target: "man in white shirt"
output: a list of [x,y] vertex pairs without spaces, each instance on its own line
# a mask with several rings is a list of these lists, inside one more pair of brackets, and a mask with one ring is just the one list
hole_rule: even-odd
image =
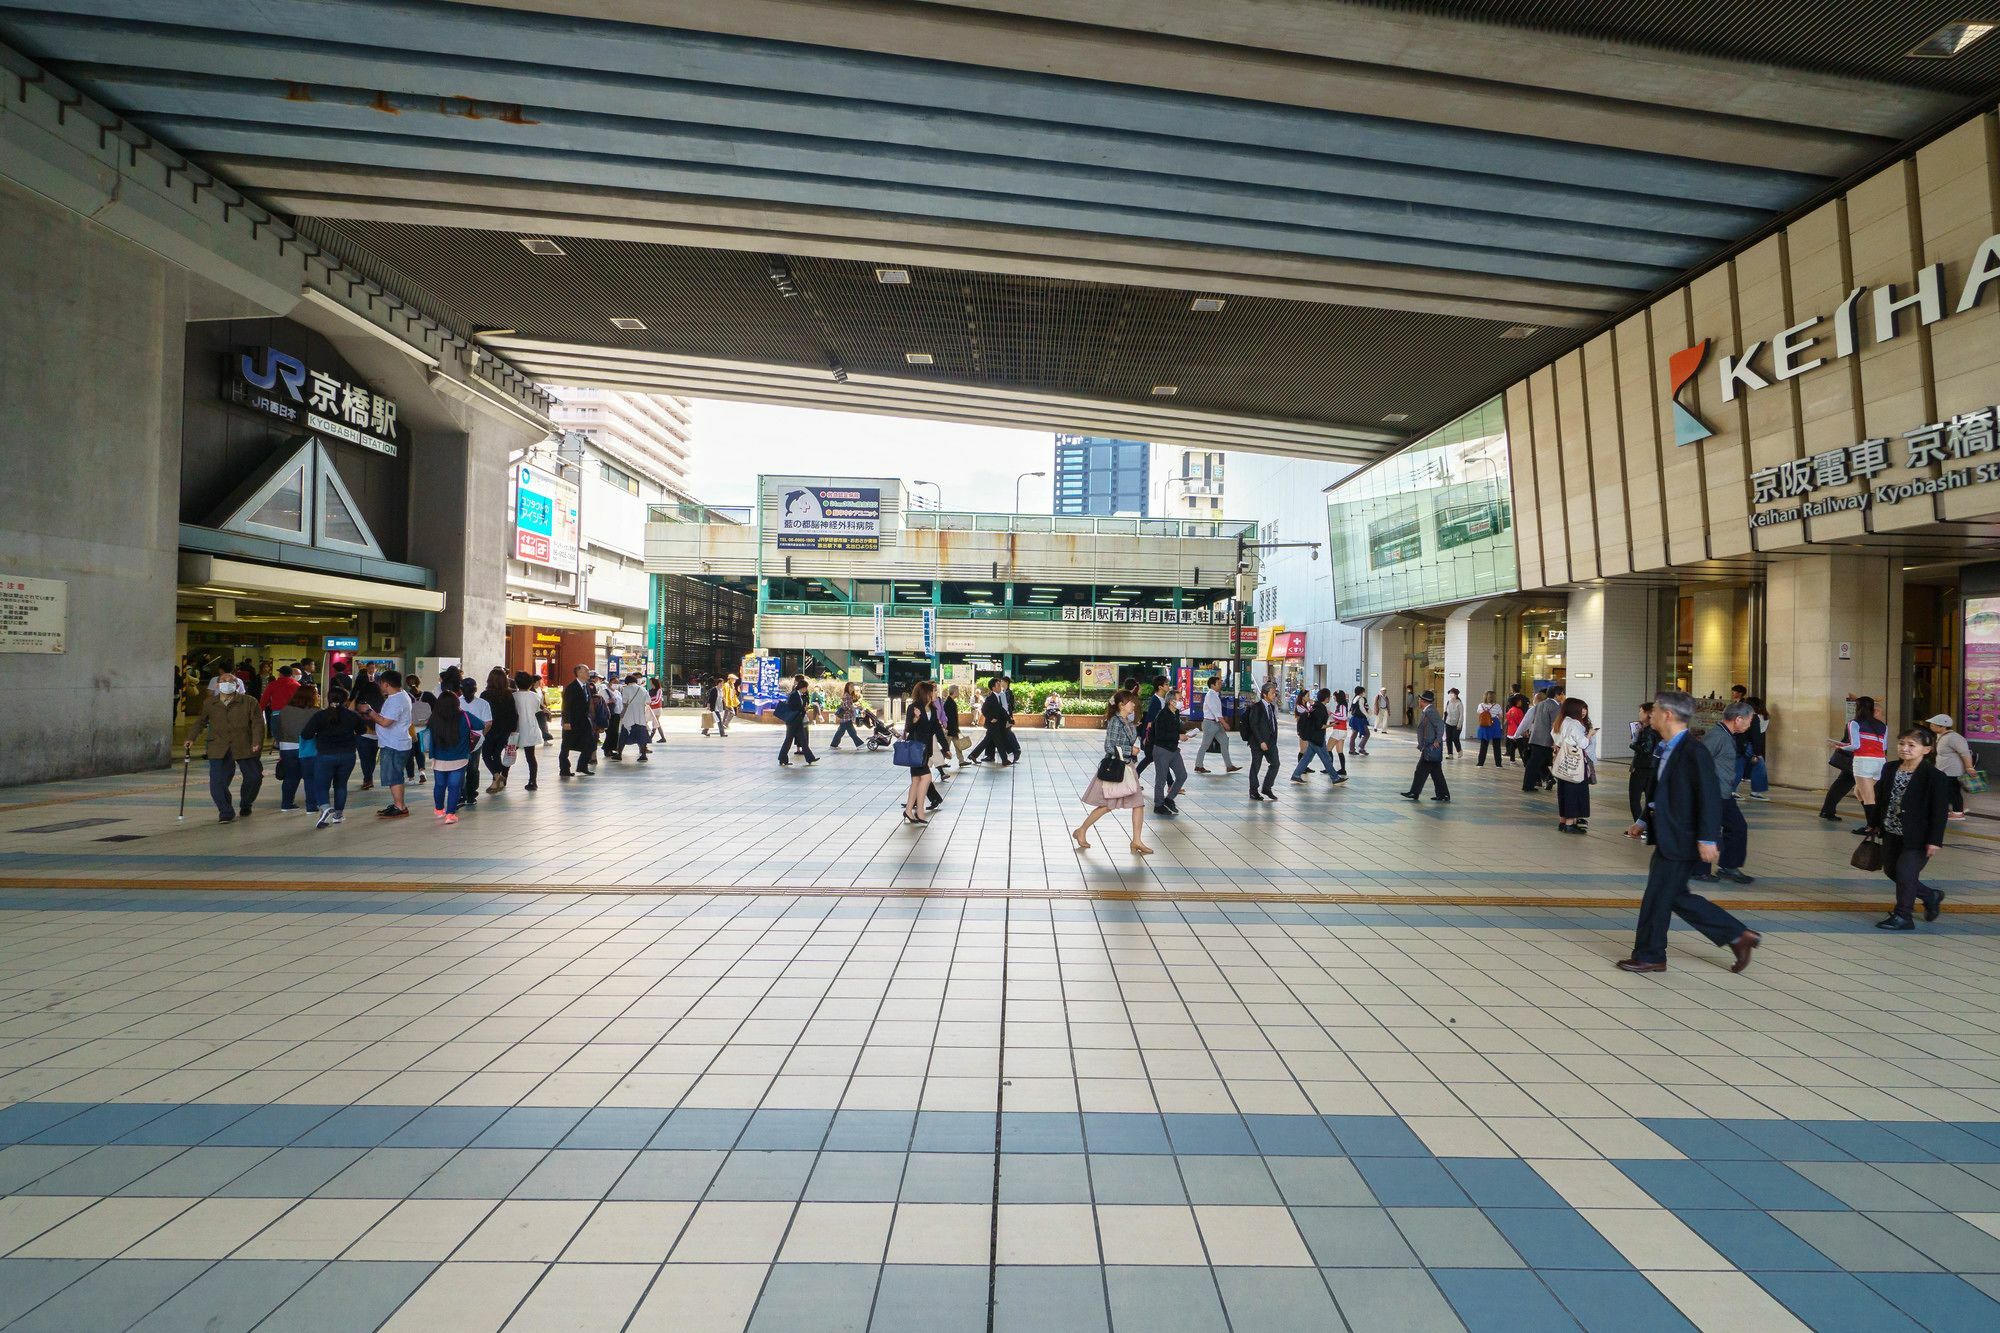
[[1229,735],[1222,696],[1218,690],[1222,679],[1212,675],[1202,698],[1201,738],[1194,772],[1206,774],[1205,757],[1211,746],[1219,746],[1227,772],[1238,772],[1240,767],[1231,761],[1228,739]]
[[380,706],[362,709],[362,716],[374,724],[374,736],[379,748],[380,781],[390,791],[391,803],[378,812],[381,817],[399,818],[408,816],[404,787],[412,745],[411,729],[412,699],[403,687],[401,673],[386,669],[378,678],[384,696]]

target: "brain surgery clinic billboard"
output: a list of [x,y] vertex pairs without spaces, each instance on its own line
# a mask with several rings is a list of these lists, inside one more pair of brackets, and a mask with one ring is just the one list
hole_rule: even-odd
[[782,550],[872,552],[880,550],[881,493],[880,488],[838,485],[787,485],[779,493],[777,546]]
[[523,561],[570,571],[577,567],[580,534],[578,486],[525,462],[515,464],[515,525],[514,556]]

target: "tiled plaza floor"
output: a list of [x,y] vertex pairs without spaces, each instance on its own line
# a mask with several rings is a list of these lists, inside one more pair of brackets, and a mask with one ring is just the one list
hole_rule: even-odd
[[[1917,935],[1883,936],[1864,912],[1770,907],[1879,902],[1880,889],[1844,867],[1852,839],[1786,800],[1752,808],[1759,885],[1721,895],[1769,933],[1748,973],[1679,927],[1666,975],[1622,975],[1643,850],[1612,836],[1560,840],[1516,778],[1458,770],[1449,808],[1395,801],[1409,751],[1389,742],[1345,790],[1312,789],[1260,810],[1222,777],[1193,789],[1153,860],[1064,850],[1092,738],[1029,736],[1025,765],[961,778],[945,817],[922,835],[901,826],[884,757],[833,756],[814,770],[776,771],[762,730],[719,744],[678,736],[653,764],[487,803],[454,829],[361,822],[314,835],[293,815],[178,828],[156,778],[4,794],[0,872],[20,886],[0,892],[0,1325],[10,1330],[1071,1330],[2000,1329],[2000,916],[1960,908],[1996,901],[1993,850],[1971,829],[1937,866],[1955,901]],[[77,886],[299,883],[302,890]],[[89,816],[121,822],[49,834],[22,830]]]
[[[197,762],[184,823],[176,822],[179,771],[0,792],[0,886],[244,883],[289,888],[402,885],[543,889],[566,887],[734,890],[1206,895],[1580,902],[1635,900],[1644,883],[1645,849],[1618,834],[1627,821],[1624,769],[1609,765],[1595,794],[1595,832],[1585,839],[1556,836],[1553,794],[1521,794],[1518,769],[1478,769],[1470,756],[1447,764],[1455,799],[1448,805],[1396,799],[1409,780],[1412,750],[1399,734],[1378,737],[1371,755],[1350,760],[1351,781],[1336,789],[1316,775],[1302,788],[1279,778],[1276,804],[1250,804],[1243,774],[1192,775],[1178,820],[1148,819],[1149,859],[1130,854],[1122,820],[1093,830],[1097,850],[1079,856],[1068,836],[1085,811],[1077,799],[1102,747],[1098,732],[1024,730],[1025,762],[1010,769],[984,765],[946,784],[947,805],[921,833],[899,819],[905,774],[883,753],[827,752],[820,727],[821,764],[776,768],[777,728],[738,724],[727,741],[701,738],[685,715],[649,764],[605,762],[598,776],[563,783],[546,770],[540,791],[492,796],[454,829],[434,825],[428,788],[411,787],[412,819],[385,826],[373,813],[387,797],[355,790],[347,824],[315,833],[307,815],[278,813],[276,783],[267,776],[254,819],[219,826]],[[1846,827],[1816,821],[1817,793],[1779,791],[1771,803],[1744,802],[1752,828],[1753,888],[1730,890],[1733,901],[1885,902],[1888,882],[1847,867],[1854,843]],[[2000,820],[1957,825],[1930,878],[1966,903],[2000,903]]]

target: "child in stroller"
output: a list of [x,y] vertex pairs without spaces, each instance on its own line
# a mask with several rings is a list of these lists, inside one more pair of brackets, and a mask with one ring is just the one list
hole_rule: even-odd
[[870,751],[876,751],[891,746],[895,739],[891,730],[883,720],[869,708],[863,707],[859,714],[859,720],[862,726],[867,729],[866,747]]

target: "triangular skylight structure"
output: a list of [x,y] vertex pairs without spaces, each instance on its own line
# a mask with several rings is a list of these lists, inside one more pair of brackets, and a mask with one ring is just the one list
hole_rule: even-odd
[[380,559],[386,558],[323,442],[310,435],[294,437],[246,480],[221,508],[220,530]]

